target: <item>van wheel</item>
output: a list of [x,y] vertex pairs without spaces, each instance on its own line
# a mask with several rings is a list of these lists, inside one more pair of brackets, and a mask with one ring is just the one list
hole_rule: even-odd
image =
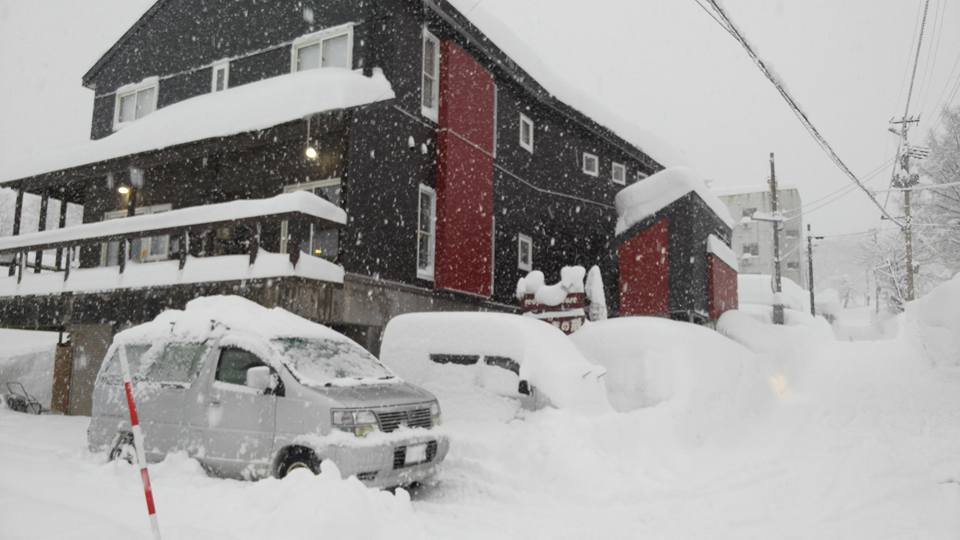
[[130,433],[118,433],[108,454],[108,461],[113,461],[121,459],[130,464],[135,464],[137,461],[136,451],[133,441],[133,435]]
[[320,470],[320,461],[312,451],[308,449],[298,447],[289,449],[284,457],[280,462],[277,468],[276,474],[277,478],[283,478],[291,471],[298,469],[306,469],[310,471],[314,474],[319,474]]

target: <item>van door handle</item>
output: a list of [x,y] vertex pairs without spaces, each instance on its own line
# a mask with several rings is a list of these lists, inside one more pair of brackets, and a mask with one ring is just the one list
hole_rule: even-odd
[[221,401],[217,400],[211,400],[210,402],[209,400],[209,405],[214,406],[219,406],[221,405]]

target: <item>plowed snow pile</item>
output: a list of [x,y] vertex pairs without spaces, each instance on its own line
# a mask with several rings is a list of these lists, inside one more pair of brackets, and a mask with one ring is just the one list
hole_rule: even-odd
[[[591,341],[587,357],[604,357],[611,400],[619,412],[591,416],[560,409],[528,412],[506,391],[492,391],[478,371],[451,365],[437,384],[456,384],[460,403],[445,410],[444,426],[454,444],[437,483],[414,492],[377,492],[331,474],[250,483],[210,478],[184,456],[172,456],[154,468],[154,488],[165,539],[363,538],[571,539],[594,538],[864,538],[957,539],[960,530],[960,368],[933,365],[915,349],[917,336],[877,342],[837,342],[816,326],[774,327],[733,311],[722,318],[720,328],[729,338],[702,328],[660,320],[615,320],[587,327],[576,341]],[[136,468],[125,464],[108,463],[84,450],[85,418],[35,417],[0,410],[0,538],[150,538]]]

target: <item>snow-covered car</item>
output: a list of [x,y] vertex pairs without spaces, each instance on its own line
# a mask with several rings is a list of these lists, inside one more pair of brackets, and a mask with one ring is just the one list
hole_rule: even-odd
[[93,451],[108,451],[111,457],[122,456],[132,442],[118,352],[124,346],[131,370],[148,461],[159,461],[169,452],[186,451],[214,475],[252,479],[283,476],[297,467],[319,472],[321,461],[332,460],[344,476],[354,475],[369,486],[390,487],[422,482],[434,475],[450,444],[435,428],[440,422],[439,402],[431,393],[401,380],[362,347],[341,334],[280,309],[268,309],[240,297],[201,297],[188,303],[184,311],[168,310],[151,322],[117,333],[96,381],[87,442]]
[[441,392],[452,383],[449,375],[437,368],[441,365],[492,366],[514,372],[516,393],[531,392],[535,395],[528,401],[534,408],[546,404],[587,413],[610,412],[603,380],[606,371],[603,367],[588,362],[565,334],[548,323],[529,317],[512,314],[483,312],[431,312],[406,314],[393,318],[384,330],[381,357],[386,364],[406,378],[436,392]]

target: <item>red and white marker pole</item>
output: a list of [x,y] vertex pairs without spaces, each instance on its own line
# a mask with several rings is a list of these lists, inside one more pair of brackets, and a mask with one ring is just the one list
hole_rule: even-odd
[[144,448],[144,441],[142,431],[140,427],[133,392],[132,381],[126,352],[126,348],[123,344],[119,344],[118,349],[124,380],[124,388],[130,416],[130,422],[134,440],[137,462],[140,466],[140,472],[149,517],[154,540],[160,540],[161,538],[152,491]]

